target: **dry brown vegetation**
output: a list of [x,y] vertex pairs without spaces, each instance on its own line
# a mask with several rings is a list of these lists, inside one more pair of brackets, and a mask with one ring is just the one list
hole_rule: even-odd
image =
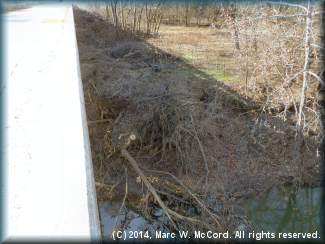
[[2,7],[2,9],[0,9],[0,13],[6,13],[11,12],[18,11],[30,8],[29,6],[13,6],[15,5],[11,6]]
[[[292,101],[291,96],[284,96],[281,102],[268,103],[267,101],[280,99],[279,93],[287,94],[288,88],[278,89],[282,84],[273,69],[280,66],[278,75],[287,72],[281,62],[271,67],[263,62],[267,57],[264,52],[253,53],[252,45],[248,44],[246,49],[234,50],[234,39],[229,29],[188,27],[164,24],[160,26],[159,35],[143,39],[133,33],[115,26],[105,18],[104,9],[74,7],[74,12],[86,107],[94,169],[96,182],[111,187],[103,196],[106,200],[117,195],[124,195],[124,169],[128,167],[129,194],[143,196],[143,214],[149,218],[147,205],[150,198],[142,184],[135,184],[137,175],[120,152],[130,135],[135,135],[137,139],[127,150],[137,162],[149,181],[159,193],[177,201],[189,202],[201,208],[200,204],[194,199],[192,193],[209,208],[221,202],[221,207],[212,214],[202,211],[201,220],[212,225],[218,230],[229,230],[232,216],[231,202],[242,196],[247,196],[254,191],[289,182],[313,182],[319,179],[319,159],[316,154],[320,132],[317,113],[306,111],[306,120],[315,119],[304,130],[302,140],[297,140],[296,113],[288,101]],[[311,97],[309,106],[310,110],[317,110],[316,82],[312,80],[307,97]],[[261,62],[260,70],[256,69],[242,70],[243,64]],[[258,46],[258,50],[262,48],[264,42],[270,43],[260,37]],[[298,95],[300,91],[298,86],[291,89],[292,94]],[[166,23],[173,18],[167,16],[162,22]],[[272,50],[274,56],[284,50]],[[204,26],[204,17],[199,21]],[[244,39],[239,40],[242,48]],[[189,190],[184,190],[180,182]],[[90,123],[99,120],[103,123]],[[123,38],[119,35],[123,30]],[[266,31],[270,27],[264,26]],[[170,174],[176,176],[178,181]],[[250,78],[247,83],[248,73]],[[298,61],[300,56],[296,55]]]

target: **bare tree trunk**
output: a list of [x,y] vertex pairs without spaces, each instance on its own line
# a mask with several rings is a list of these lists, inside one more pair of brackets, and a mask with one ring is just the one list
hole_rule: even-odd
[[239,40],[238,28],[236,22],[237,24],[236,15],[236,6],[232,4],[230,7],[230,15],[233,22],[234,33],[235,41],[235,47],[238,51],[240,49]]
[[106,9],[105,7],[106,10],[106,18],[108,21],[109,17],[109,10],[108,3],[106,0],[105,5]]
[[146,34],[148,38],[150,35],[150,11],[148,9],[148,5],[147,0],[146,0],[145,4],[146,18],[147,23],[146,23],[147,25],[147,27]]
[[188,26],[189,18],[189,4],[187,0],[186,0],[184,4],[184,22],[185,26]]
[[118,24],[119,20],[118,22],[117,11],[117,0],[111,0],[111,7],[113,22],[116,27],[118,27]]
[[305,44],[304,42],[305,48],[305,60],[304,65],[303,80],[303,84],[302,88],[300,105],[297,125],[300,127],[301,125],[302,116],[304,104],[306,99],[307,85],[309,77],[310,58],[310,38],[311,18],[311,8],[310,1],[308,1],[307,13],[306,24],[305,33],[306,31],[305,38]]
[[136,10],[136,4],[135,0],[134,1],[134,14],[133,18],[134,16],[133,21],[132,33],[135,34],[136,26],[137,17],[136,14],[137,13]]
[[200,10],[200,5],[197,5],[196,8],[196,25],[199,26],[200,19],[200,15],[199,8]]
[[94,0],[94,2],[95,8],[99,8],[100,6],[100,1],[96,0]]
[[253,46],[256,54],[257,50],[258,52],[257,39],[258,41],[257,37],[256,28],[257,30],[256,22],[252,24],[252,27],[254,36],[253,41]]
[[[210,20],[210,16],[209,18],[209,23],[214,25],[216,27],[218,24],[217,18],[219,11],[219,10],[218,6],[215,6],[211,7],[211,22]],[[207,9],[209,14],[210,15],[210,8]]]
[[176,21],[180,23],[181,23],[181,18],[179,12],[181,12],[181,10],[178,10],[182,8],[179,6],[179,2],[177,1],[176,1]]
[[245,32],[246,36],[246,85],[245,92],[247,93],[248,77],[248,71],[249,67],[248,62],[248,49],[249,51],[248,43],[247,30],[245,30],[246,34]]
[[122,0],[120,0],[120,24],[122,35],[122,39],[124,38],[126,29],[124,15],[123,11]]
[[[278,12],[277,14],[280,15],[282,11],[282,5],[279,5]],[[276,18],[276,23],[277,25],[281,25],[280,20],[280,18]]]
[[185,7],[186,19],[186,25],[187,27],[190,23],[190,19],[189,4],[187,0],[186,3]]

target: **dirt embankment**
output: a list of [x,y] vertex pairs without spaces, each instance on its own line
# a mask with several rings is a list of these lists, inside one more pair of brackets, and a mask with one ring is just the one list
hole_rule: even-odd
[[[124,168],[129,167],[129,194],[143,196],[148,192],[142,185],[136,183],[137,175],[121,155],[121,149],[131,134],[136,135],[136,140],[128,149],[131,156],[142,166],[148,169],[168,172],[174,175],[195,194],[203,199],[210,195],[210,204],[214,205],[221,197],[227,204],[239,197],[250,194],[256,190],[260,190],[295,179],[311,182],[318,177],[315,158],[316,144],[312,136],[306,137],[299,153],[295,150],[299,146],[295,139],[295,123],[291,120],[289,111],[285,121],[280,121],[276,116],[270,116],[262,122],[256,121],[255,102],[248,97],[239,94],[226,83],[222,83],[206,74],[204,70],[189,64],[182,56],[169,53],[151,44],[128,33],[124,33],[124,40],[118,40],[117,35],[120,30],[94,12],[74,7],[74,12],[86,108],[96,182],[112,187],[106,198],[124,194]],[[159,191],[176,196],[183,201],[190,201],[191,197],[171,176],[144,171],[149,182]]]

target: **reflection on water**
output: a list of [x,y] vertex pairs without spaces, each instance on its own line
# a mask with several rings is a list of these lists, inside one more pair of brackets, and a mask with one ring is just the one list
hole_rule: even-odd
[[[169,226],[167,222],[167,218],[163,217],[163,213],[162,209],[153,209],[151,214],[151,218],[159,221],[150,222],[137,213],[141,199],[135,196],[129,196],[126,202],[126,207],[122,211],[118,221],[117,228],[120,222],[123,226],[123,230],[127,231],[127,239],[125,240],[121,239],[121,243],[124,243],[125,241],[137,243],[157,241],[169,242],[175,242],[179,243],[179,238],[171,239],[172,238],[160,239],[161,240],[155,239],[156,231],[163,233],[169,233],[171,232],[167,229]],[[123,200],[123,197],[119,198],[115,198],[114,200],[99,202],[100,211],[102,226],[103,243],[113,242],[110,235],[113,230],[114,224]],[[138,236],[140,231],[143,231],[142,235],[148,234],[148,236],[144,238],[131,238],[131,233],[138,232]]]
[[[281,237],[279,241],[299,242],[303,241],[310,242],[324,242],[324,234],[323,230],[324,224],[324,186],[314,187],[297,187],[290,185],[270,189],[260,194],[250,197],[242,202],[240,206],[244,208],[250,220],[252,221],[256,228],[255,233],[267,232],[274,233],[275,238]],[[317,230],[317,239],[313,238],[293,238],[293,233],[316,233]],[[292,233],[292,237],[284,238],[282,233]],[[270,242],[276,240],[270,238]]]
[[[246,213],[253,224],[254,228],[245,230],[245,241],[259,240],[264,237],[263,242],[268,241],[273,242],[276,240],[283,242],[324,242],[324,186],[312,187],[296,187],[291,185],[276,187],[252,196],[239,203],[239,207],[246,210]],[[128,232],[145,231],[151,238],[138,238],[128,239],[128,241],[138,243],[147,241],[150,242],[186,242],[186,240],[179,237],[162,239],[155,239],[157,232],[166,233],[171,233],[166,217],[163,216],[163,212],[160,208],[152,209],[150,216],[155,221],[149,222],[138,213],[139,206],[141,199],[138,197],[130,196],[126,203],[126,207],[122,211],[118,223],[122,224],[116,228],[125,230]],[[112,200],[103,202],[99,202],[102,225],[103,243],[113,240],[110,237],[123,197]],[[315,237],[317,231],[317,238],[303,238],[302,235],[310,234],[310,237]],[[192,211],[194,207],[189,207],[186,211]],[[295,235],[300,233],[300,239]],[[197,211],[191,215],[199,214]],[[263,231],[264,236],[260,235]],[[254,238],[251,234],[254,233]],[[286,233],[286,238],[283,237]]]

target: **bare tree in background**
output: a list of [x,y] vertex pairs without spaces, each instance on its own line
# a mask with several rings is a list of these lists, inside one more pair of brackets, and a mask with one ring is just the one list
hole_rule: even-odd
[[185,26],[188,26],[190,21],[190,15],[189,6],[189,2],[188,0],[184,0],[186,1],[182,2],[183,7],[181,8],[183,8],[184,22]]
[[231,4],[229,8],[229,13],[232,23],[232,27],[234,32],[235,44],[235,48],[239,50],[240,49],[239,40],[239,33],[238,29],[236,16],[237,14],[237,6],[235,4]]
[[[295,111],[296,131],[296,146],[297,156],[295,161],[299,172],[303,172],[303,157],[306,146],[304,133],[320,133],[319,127],[320,117],[318,110],[317,94],[315,92],[317,85],[324,86],[324,78],[317,75],[318,71],[317,62],[319,58],[319,51],[325,48],[320,44],[318,38],[320,29],[316,27],[320,21],[318,17],[322,12],[316,2],[309,1],[299,4],[266,1],[261,3],[256,3],[231,4],[223,8],[219,18],[223,18],[224,24],[234,36],[235,41],[234,64],[234,74],[237,78],[238,91],[244,82],[246,86],[246,94],[254,99],[260,108],[260,113],[256,118],[256,122],[262,123],[262,117],[266,125],[267,114],[275,113],[281,120],[286,121],[287,111],[291,110]],[[254,125],[253,135],[256,127]]]

